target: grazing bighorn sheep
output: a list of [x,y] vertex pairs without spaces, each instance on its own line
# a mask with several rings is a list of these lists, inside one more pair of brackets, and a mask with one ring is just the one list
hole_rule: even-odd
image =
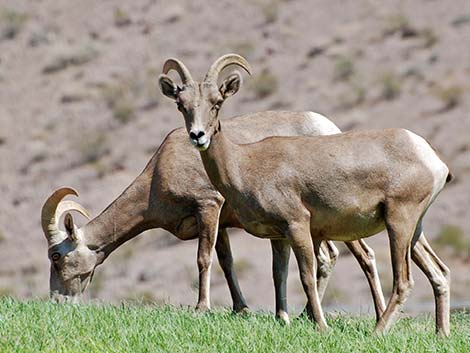
[[[162,73],[159,80],[163,94],[175,100],[183,115],[191,143],[199,150],[202,161],[210,180],[234,212],[242,226],[253,235],[283,240],[291,245],[299,265],[300,277],[309,303],[308,314],[323,329],[327,327],[314,278],[316,267],[314,254],[318,254],[322,240],[351,241],[374,235],[384,229],[388,231],[393,272],[393,290],[388,305],[376,325],[375,332],[385,332],[391,327],[401,306],[407,298],[413,283],[410,270],[410,257],[421,268],[432,284],[436,302],[436,327],[439,334],[449,335],[449,270],[437,257],[424,238],[422,219],[426,211],[447,182],[451,179],[448,168],[439,158],[434,150],[422,137],[403,129],[356,131],[328,136],[306,137],[269,137],[259,142],[241,145],[232,141],[227,132],[232,136],[244,131],[233,131],[219,120],[219,111],[225,99],[239,91],[242,76],[237,72],[230,75],[217,87],[218,74],[229,65],[236,65],[250,73],[250,66],[244,58],[233,53],[218,58],[212,65],[201,83],[192,80],[187,69],[179,62],[181,70],[186,72],[187,79],[183,87],[177,87],[169,77]],[[179,63],[174,59],[169,59],[164,67],[164,74],[168,63]]]
[[[240,311],[247,307],[232,266],[233,262],[226,227],[241,227],[233,212],[227,204],[222,209],[223,199],[210,183],[196,150],[188,143],[184,129],[180,128],[169,134],[142,172],[120,196],[115,200],[98,216],[77,230],[70,215],[65,218],[65,232],[59,229],[59,220],[64,213],[75,210],[87,215],[83,207],[71,201],[61,201],[67,194],[78,195],[72,188],[62,188],[54,192],[44,204],[42,212],[42,226],[48,242],[51,262],[50,275],[50,290],[53,297],[76,297],[84,291],[91,278],[96,266],[100,264],[120,245],[150,228],[163,228],[183,240],[202,238],[198,251],[199,278],[200,282],[198,309],[209,308],[209,277],[211,262],[210,254],[212,245],[207,239],[214,239],[220,212],[219,233],[215,247],[230,290],[235,311]],[[226,123],[232,131],[243,131],[229,137],[238,142],[248,142],[274,135],[310,135],[340,133],[339,129],[329,120],[318,114],[307,112],[263,112],[234,118]],[[373,251],[363,241],[346,243],[358,260],[368,279],[372,292],[377,318],[383,312],[385,305],[376,269]],[[276,286],[281,288],[277,292],[277,307],[286,309],[285,290],[286,268],[290,249],[278,251],[278,241],[273,241],[273,267]],[[337,253],[332,242],[318,255],[322,268],[318,271],[320,291],[323,293]]]

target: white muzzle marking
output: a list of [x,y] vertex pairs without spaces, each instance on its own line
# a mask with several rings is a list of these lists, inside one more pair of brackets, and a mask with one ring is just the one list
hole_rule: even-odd
[[196,140],[197,139],[192,139],[190,138],[191,143],[200,151],[204,151],[207,150],[210,144],[210,138],[209,140],[206,136],[202,136],[202,137]]

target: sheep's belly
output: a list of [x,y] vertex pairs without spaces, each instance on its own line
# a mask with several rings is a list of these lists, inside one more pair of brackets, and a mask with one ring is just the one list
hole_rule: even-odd
[[326,240],[347,241],[356,240],[374,235],[385,229],[385,225],[381,211],[376,209],[365,213],[353,213],[346,215],[339,216],[330,213],[318,214],[311,219],[311,232],[313,237],[318,237]]

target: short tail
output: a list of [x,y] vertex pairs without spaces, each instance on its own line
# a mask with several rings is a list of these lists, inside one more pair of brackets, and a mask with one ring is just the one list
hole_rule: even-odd
[[449,172],[446,179],[446,183],[448,183],[452,181],[453,179],[454,181],[454,176],[449,170]]

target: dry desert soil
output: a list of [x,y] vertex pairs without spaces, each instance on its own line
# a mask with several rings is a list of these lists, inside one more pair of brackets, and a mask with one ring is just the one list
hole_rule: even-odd
[[[428,212],[425,224],[428,238],[452,272],[452,303],[454,307],[469,305],[470,298],[470,2],[466,0],[361,1],[257,0],[166,1],[160,0],[110,1],[0,0],[0,294],[21,297],[46,297],[48,292],[48,263],[46,243],[40,227],[40,209],[47,196],[59,186],[72,186],[80,192],[80,202],[96,216],[139,174],[168,132],[184,123],[173,103],[163,97],[157,89],[156,79],[166,58],[177,57],[183,60],[197,78],[201,78],[214,59],[228,52],[238,52],[248,59],[254,70],[238,94],[227,101],[222,113],[224,117],[264,110],[316,111],[329,117],[343,130],[392,127],[405,127],[427,138],[447,162],[456,178],[441,194]],[[114,302],[124,300],[193,305],[196,301],[196,241],[181,242],[162,229],[148,231],[121,247],[97,269],[88,298]],[[269,243],[237,230],[230,230],[232,245],[242,288],[251,307],[272,311],[274,301]],[[356,312],[371,312],[371,301],[366,281],[354,259],[343,248],[325,299],[326,308]],[[418,269],[414,267],[415,287],[408,301],[408,311],[433,311],[432,289]],[[391,274],[386,237],[381,234],[367,241],[375,248],[384,291],[388,293],[391,287]],[[212,302],[217,306],[229,306],[230,299],[221,270],[217,265],[213,267]],[[289,279],[289,303],[294,308],[301,308],[305,300],[298,276],[296,263],[292,262]],[[76,217],[80,225],[86,220]]]

